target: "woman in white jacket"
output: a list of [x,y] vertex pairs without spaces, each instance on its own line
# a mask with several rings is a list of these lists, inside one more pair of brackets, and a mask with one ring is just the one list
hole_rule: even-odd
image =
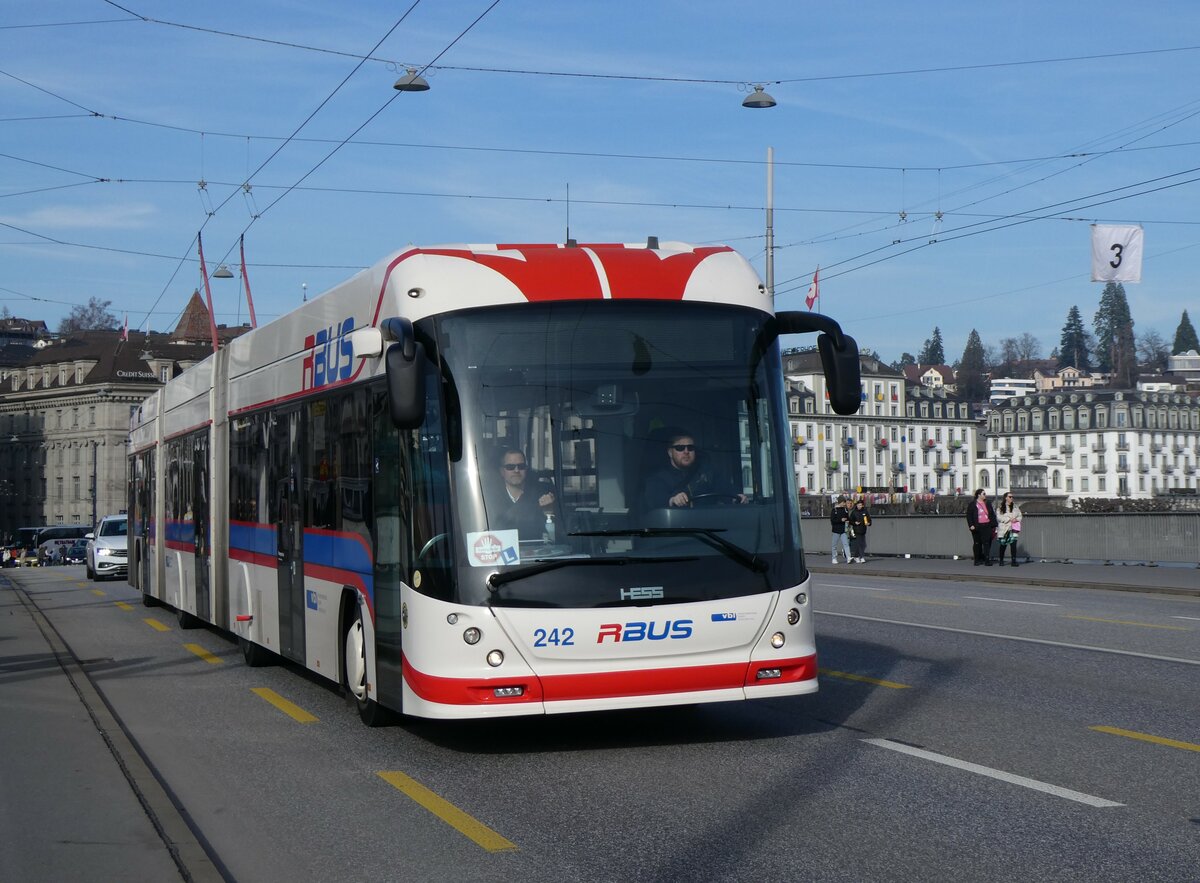
[[997,533],[999,566],[1003,566],[1005,549],[1009,549],[1011,556],[1011,566],[1017,567],[1017,543],[1022,525],[1022,513],[1020,507],[1016,504],[1012,492],[1007,492],[996,509],[997,515]]

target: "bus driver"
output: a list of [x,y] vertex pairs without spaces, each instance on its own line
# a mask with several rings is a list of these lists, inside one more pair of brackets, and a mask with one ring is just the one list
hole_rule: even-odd
[[643,502],[646,509],[691,507],[698,498],[705,497],[716,497],[745,504],[749,499],[739,491],[728,480],[715,476],[712,469],[698,460],[698,447],[692,434],[682,431],[676,431],[667,436],[667,447],[668,465],[649,477],[643,496]]

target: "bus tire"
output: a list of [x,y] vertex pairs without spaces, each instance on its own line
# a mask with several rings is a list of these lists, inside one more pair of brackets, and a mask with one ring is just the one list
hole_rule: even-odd
[[354,704],[361,720],[369,727],[383,726],[387,719],[386,711],[374,700],[368,697],[367,680],[367,653],[365,637],[360,608],[354,603],[346,620],[347,624],[343,641],[344,683],[348,697]]
[[262,667],[274,664],[276,655],[264,647],[240,636],[237,638],[245,663],[249,667]]

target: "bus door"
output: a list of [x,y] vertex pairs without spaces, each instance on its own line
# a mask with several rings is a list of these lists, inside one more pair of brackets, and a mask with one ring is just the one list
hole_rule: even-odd
[[206,621],[212,621],[213,617],[210,608],[210,586],[211,526],[209,496],[209,438],[205,431],[193,437],[192,468],[192,491],[194,534],[194,579],[197,616]]
[[277,563],[280,654],[300,663],[305,662],[303,535],[301,413],[299,406],[273,414],[274,425],[271,429],[271,455],[272,497],[277,535]]

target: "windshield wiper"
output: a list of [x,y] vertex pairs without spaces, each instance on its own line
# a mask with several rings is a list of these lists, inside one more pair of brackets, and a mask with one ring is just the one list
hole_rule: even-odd
[[695,560],[695,556],[679,556],[675,557],[650,557],[566,558],[544,560],[534,564],[505,571],[491,573],[486,581],[489,590],[494,593],[504,584],[530,576],[569,566],[622,566],[634,563],[682,562]]
[[636,529],[619,529],[571,533],[570,536],[653,537],[662,537],[683,536],[695,538],[724,554],[731,559],[756,573],[764,573],[769,566],[758,556],[719,536],[724,529],[706,528],[638,528]]

